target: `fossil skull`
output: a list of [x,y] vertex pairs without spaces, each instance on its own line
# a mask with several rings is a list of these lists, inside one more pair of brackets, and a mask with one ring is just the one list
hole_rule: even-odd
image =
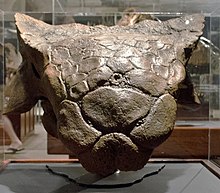
[[17,13],[15,18],[23,61],[10,84],[11,91],[9,101],[5,110],[6,113],[22,113],[31,109],[41,99],[44,112],[42,119],[43,124],[48,133],[60,139],[78,158],[83,167],[91,172],[103,175],[108,175],[119,169],[125,171],[141,169],[148,161],[154,148],[164,142],[171,133],[174,127],[176,111],[176,101],[172,95],[174,91],[178,89],[178,85],[185,77],[185,66],[195,45],[202,33],[204,18],[200,15],[190,15],[161,22],[150,20],[146,20],[131,26],[114,26],[110,27],[98,25],[93,27],[75,23],[73,24],[52,26],[23,14]]

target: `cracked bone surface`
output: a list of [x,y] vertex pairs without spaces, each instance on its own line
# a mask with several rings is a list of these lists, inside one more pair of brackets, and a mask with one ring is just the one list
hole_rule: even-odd
[[44,126],[48,133],[60,139],[77,157],[84,168],[90,172],[96,173],[104,176],[113,173],[118,169],[124,171],[139,170],[147,163],[154,149],[168,138],[174,127],[176,111],[176,102],[172,94],[178,89],[178,85],[185,77],[185,66],[202,33],[204,17],[198,14],[184,16],[161,22],[150,20],[146,20],[130,26],[115,26],[109,27],[100,25],[93,27],[75,23],[73,24],[53,26],[23,14],[17,13],[15,17],[23,62],[10,84],[10,95],[8,103],[5,109],[5,113],[22,113],[31,109],[37,101],[41,99],[44,112],[42,120]]

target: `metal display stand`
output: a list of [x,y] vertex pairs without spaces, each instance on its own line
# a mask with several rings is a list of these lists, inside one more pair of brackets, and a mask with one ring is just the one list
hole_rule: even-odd
[[[9,193],[30,193],[28,192],[37,193],[51,193],[96,192],[126,192],[161,193],[207,193],[207,192],[218,193],[220,188],[220,173],[217,172],[213,173],[214,169],[205,161],[199,160],[201,161],[154,161],[147,164],[143,169],[133,172],[118,172],[107,177],[101,177],[87,172],[79,163],[67,162],[47,162],[43,163],[33,162],[11,162],[7,164],[0,174],[0,192]],[[48,170],[47,166],[54,171],[54,173]],[[132,184],[134,181],[138,182]]]

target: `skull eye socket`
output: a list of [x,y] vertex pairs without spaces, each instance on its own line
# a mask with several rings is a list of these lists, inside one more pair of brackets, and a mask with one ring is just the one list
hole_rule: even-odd
[[34,74],[37,79],[40,79],[40,76],[35,67],[33,63],[31,63],[32,69],[32,70]]

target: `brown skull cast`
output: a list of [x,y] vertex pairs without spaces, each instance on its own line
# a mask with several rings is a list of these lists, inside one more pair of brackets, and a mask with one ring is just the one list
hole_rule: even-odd
[[135,25],[123,27],[119,26],[108,27],[104,26],[98,26],[92,27],[79,24],[52,26],[22,14],[16,14],[15,18],[20,42],[20,48],[23,58],[23,62],[11,83],[11,96],[5,113],[17,112],[22,113],[31,109],[38,100],[42,100],[42,104],[44,111],[42,121],[48,133],[60,139],[79,159],[84,168],[91,172],[103,175],[108,175],[119,169],[125,171],[141,169],[147,162],[154,148],[161,144],[170,135],[174,126],[176,110],[176,103],[171,94],[178,88],[178,84],[185,78],[185,66],[195,45],[202,33],[204,18],[200,15],[191,15],[162,22],[146,20]]

